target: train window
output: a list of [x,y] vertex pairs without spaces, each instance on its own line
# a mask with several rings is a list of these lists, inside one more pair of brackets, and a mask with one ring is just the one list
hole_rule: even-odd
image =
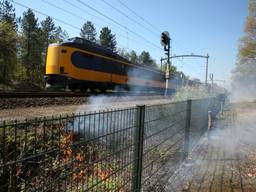
[[113,61],[111,61],[111,66],[110,64],[111,68],[112,66],[111,73],[119,74],[122,74],[122,71],[121,64],[117,62]]
[[155,80],[162,81],[162,75],[154,72],[139,68],[137,68],[112,60],[103,58],[85,53],[78,51],[74,51],[71,56],[71,60],[72,64],[78,68],[86,69],[104,72],[116,74],[127,75],[135,77],[139,77],[145,79],[150,79]]
[[71,62],[78,68],[91,69],[93,68],[94,58],[92,55],[87,54],[80,52],[77,51],[75,52],[71,55]]

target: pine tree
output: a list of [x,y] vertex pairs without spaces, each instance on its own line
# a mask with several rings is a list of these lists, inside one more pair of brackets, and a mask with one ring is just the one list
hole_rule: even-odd
[[139,59],[140,63],[141,63],[145,65],[157,68],[157,64],[156,63],[151,57],[149,53],[149,52],[144,51],[140,54]]
[[23,16],[21,20],[22,43],[21,44],[21,58],[23,66],[25,66],[26,70],[26,73],[28,82],[32,82],[40,85],[43,81],[42,60],[43,45],[42,40],[42,31],[39,27],[38,20],[31,9],[28,9],[27,11],[23,13]]
[[62,42],[67,39],[68,39],[69,35],[68,37],[68,33],[59,26],[59,28],[58,26],[54,32],[54,42]]
[[16,49],[17,39],[17,30],[15,14],[15,10],[9,1],[4,0],[0,2],[0,82],[7,83],[11,81],[14,77],[17,63]]
[[93,42],[96,42],[96,37],[97,33],[93,23],[89,21],[87,21],[83,26],[80,33],[80,36],[83,38]]
[[117,44],[116,40],[115,35],[111,33],[111,30],[107,27],[103,27],[101,31],[100,32],[100,42],[101,46],[102,46],[111,50],[114,51],[116,50],[116,44]]
[[47,16],[49,17],[45,17],[47,18],[41,22],[42,38],[44,46],[44,50],[46,50],[49,44],[54,42],[55,33],[54,35],[54,33],[56,29],[55,25],[51,17]]
[[1,21],[5,21],[11,24],[15,27],[16,27],[16,21],[15,10],[12,5],[8,0],[2,0],[0,3],[0,19]]
[[16,46],[17,36],[16,31],[13,30],[13,25],[8,22],[4,21],[0,21],[0,69],[0,82],[7,83],[9,83],[14,77],[17,60],[16,55]]
[[234,82],[235,80],[234,85],[238,83],[243,85],[244,86],[248,86],[252,81],[255,87],[256,77],[256,0],[249,0],[249,5],[248,7],[249,13],[246,20],[244,29],[245,35],[240,40],[238,56],[236,67],[232,77],[232,78]]

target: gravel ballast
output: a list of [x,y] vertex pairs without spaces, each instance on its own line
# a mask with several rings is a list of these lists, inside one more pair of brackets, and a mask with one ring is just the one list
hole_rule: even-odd
[[[23,104],[22,103],[18,104],[14,99],[13,103],[9,101],[8,105],[16,105],[16,107],[3,109],[1,107],[0,114],[0,121],[9,120],[16,120],[29,119],[37,117],[67,115],[67,114],[78,113],[90,112],[102,110],[122,108],[135,107],[134,106],[143,104],[148,105],[153,105],[169,103],[171,99],[160,96],[123,97],[96,96],[95,97],[83,98],[70,98],[64,98],[59,100],[57,99],[41,98],[39,99],[35,98],[30,101],[26,98]],[[1,99],[1,104],[3,102]]]

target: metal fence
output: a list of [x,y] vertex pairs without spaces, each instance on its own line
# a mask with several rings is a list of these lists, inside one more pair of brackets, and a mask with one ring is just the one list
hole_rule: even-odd
[[208,112],[218,101],[214,98],[203,99],[151,106],[140,106],[124,109],[110,110],[94,113],[75,114],[77,115],[35,119],[22,122],[15,121],[11,122],[2,122],[0,126],[0,191],[80,191],[92,191],[96,192],[111,191],[160,191],[163,184],[189,152],[207,128],[207,120]]

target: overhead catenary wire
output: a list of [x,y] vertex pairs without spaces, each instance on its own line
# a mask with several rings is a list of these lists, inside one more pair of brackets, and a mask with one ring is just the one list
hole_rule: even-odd
[[[87,20],[86,18],[73,13],[74,12],[69,11],[54,4],[49,2],[48,0],[40,0],[43,2],[49,5],[66,13],[67,13],[72,16],[82,20],[84,21]],[[127,40],[128,41],[130,40],[138,44],[144,44],[143,42],[139,41],[136,40],[128,37],[128,32],[126,31],[125,30],[126,34],[127,35],[124,35],[119,33],[113,32],[116,34],[120,37],[121,37]],[[95,25],[101,27],[103,27],[103,25],[100,25],[94,22]],[[125,47],[129,49],[127,46],[123,46]],[[65,1],[66,3],[66,0],[62,0]],[[121,45],[120,43],[117,44]],[[80,10],[83,11],[83,10],[84,9]],[[69,1],[68,3],[70,3]],[[78,8],[77,6],[76,8]]]
[[[21,3],[17,2],[14,0],[8,0],[10,1],[17,5],[27,9],[30,9],[36,13],[37,13],[46,17],[51,17],[52,19],[61,23],[77,30],[80,32],[81,30],[81,28],[67,22],[58,18],[51,16],[47,14],[36,9],[30,7]],[[142,42],[137,41],[133,39],[129,39],[138,44],[142,44]],[[126,35],[117,34],[119,35],[123,38],[127,39],[127,35],[125,36]],[[126,49],[130,49],[129,50],[131,49],[119,43],[118,44],[122,46]],[[79,16],[78,18],[82,19],[83,18]],[[75,16],[74,13],[73,16]]]
[[132,13],[139,18],[145,23],[146,23],[150,26],[156,31],[160,33],[161,33],[161,30],[156,27],[153,25],[148,21],[141,16],[133,10],[130,8],[120,0],[117,0],[118,2]]
[[104,0],[101,0],[101,1],[116,11],[124,16],[131,21],[135,23],[139,26],[145,29],[155,35],[159,36],[159,33],[156,33],[144,25],[133,18],[129,16],[119,9],[115,7],[111,4]]
[[[81,11],[86,11],[83,9],[80,8],[82,7],[77,6],[74,4],[66,0],[63,0],[63,1],[72,6],[80,10]],[[127,30],[126,26],[124,30],[123,28],[125,27],[123,26],[120,27],[120,24],[118,27],[125,32],[129,31],[132,32],[132,31],[128,29],[127,31],[126,28]],[[140,41],[140,42],[136,40],[128,38],[134,42],[138,43],[142,44],[140,43],[144,44],[144,43]],[[56,8],[57,8],[57,6],[52,4],[45,0],[41,0],[48,3],[49,4],[50,4]],[[157,46],[151,43],[151,42],[147,40],[148,45],[150,43],[151,46],[155,47]],[[117,35],[123,36],[122,37],[127,39],[127,36],[121,35],[120,34],[120,33]],[[75,14],[70,13],[74,16],[75,15],[81,19],[81,16],[78,16]],[[99,18],[99,17],[92,14],[89,15],[92,15],[94,17]],[[104,22],[108,24],[111,24],[107,22],[103,20],[103,22]],[[65,10],[62,8],[58,7],[58,9]],[[156,48],[160,49],[162,48],[158,47]],[[65,12],[69,12],[69,13],[71,12],[67,11]],[[140,36],[141,38],[143,37],[141,36]],[[135,33],[134,31],[133,34]],[[84,17],[83,19],[85,19]],[[101,18],[100,20],[102,20]],[[99,24],[98,26],[100,26]],[[145,39],[144,37],[143,39]]]
[[[186,62],[182,61],[184,60],[180,58],[174,58],[176,59],[182,63],[186,66],[190,67],[195,73],[201,73],[201,71],[200,71],[190,64]],[[182,66],[182,68],[183,68],[183,67]]]
[[111,23],[108,22],[98,16],[95,15],[90,13],[84,9],[83,9],[75,4],[70,2],[71,1],[65,0],[61,0],[68,4],[83,12],[85,12],[90,15],[96,18],[101,21],[102,21],[107,24],[109,25],[113,25],[113,26],[117,27],[124,32],[128,32],[126,30],[119,26],[115,24]]
[[[137,17],[142,21],[152,28],[153,29],[160,34],[163,32],[159,29],[146,19],[140,15],[135,11],[129,7],[123,2],[120,0],[115,0],[118,2],[124,7]],[[183,45],[173,38],[171,39],[175,41],[173,42],[184,51],[187,52],[188,52],[186,48]]]
[[[8,0],[22,7],[29,9],[29,8],[35,12],[44,16],[48,16],[59,22],[64,24],[75,29],[80,31],[81,29],[81,28],[67,22],[61,19],[54,17],[51,16],[38,10],[32,8],[16,1],[14,0]],[[67,13],[73,16],[84,20],[85,18],[83,17],[66,10],[55,5],[45,0],[42,0],[43,2],[47,2],[49,5],[54,6],[54,7],[66,12]],[[119,34],[118,34],[119,36],[127,39],[129,37]],[[137,41],[133,39],[130,39],[134,42],[139,43],[141,44],[142,42]],[[127,47],[122,45],[125,49],[129,49],[129,50],[131,49]],[[66,0],[62,0],[69,3],[71,3]],[[120,42],[119,45],[121,45]],[[159,49],[163,50],[160,48],[159,48]],[[78,8],[77,5],[76,7]],[[98,26],[100,26],[99,24]],[[194,71],[194,68],[193,69]]]
[[[61,7],[49,2],[50,1],[44,0],[40,0],[43,2],[64,12],[67,13],[72,16],[82,20],[82,21],[86,21],[87,20],[86,18],[76,14],[72,12],[67,10],[68,9],[61,8]],[[92,23],[99,27],[103,27],[103,25],[100,25],[94,22]],[[127,38],[126,36],[119,34],[117,34],[125,38]]]
[[49,16],[49,15],[37,10],[25,5],[15,1],[16,0],[8,0],[14,3],[15,4],[27,9],[30,9],[35,12],[41,15],[48,17],[50,17],[55,20],[68,26],[76,29],[80,30],[80,28],[72,24],[68,23],[67,22],[62,20],[55,17]]
[[162,48],[155,44],[150,41],[141,35],[128,28],[124,25],[120,23],[103,13],[96,9],[84,2],[80,0],[75,0],[78,2],[88,8],[94,11],[100,15],[108,19],[114,23],[122,27],[131,33],[142,39],[149,44],[150,44],[156,48],[162,50]]

